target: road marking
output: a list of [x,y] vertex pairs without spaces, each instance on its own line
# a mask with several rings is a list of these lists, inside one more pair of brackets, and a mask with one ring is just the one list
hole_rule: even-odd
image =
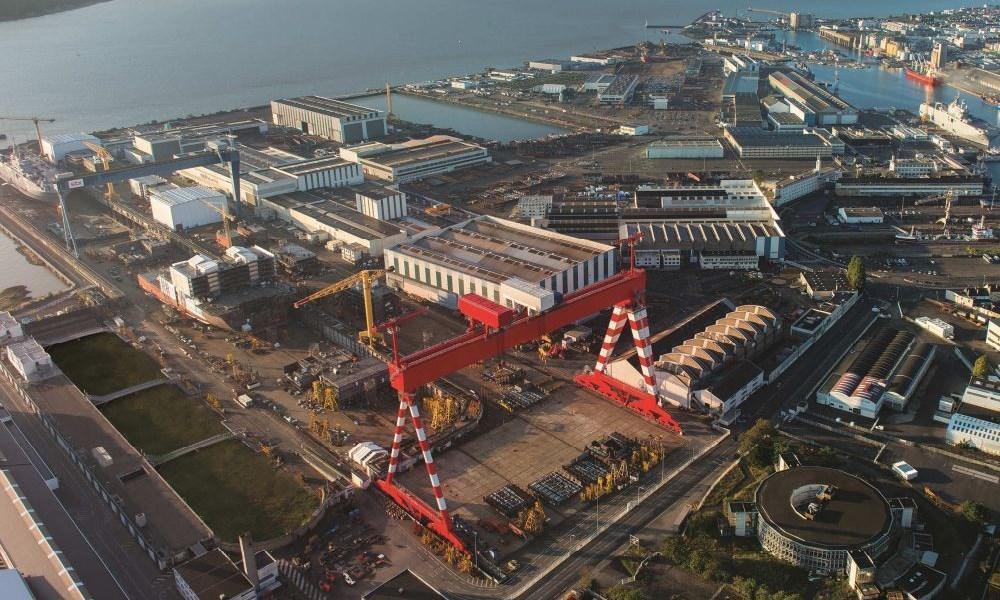
[[1000,483],[1000,476],[989,474],[956,464],[952,465],[953,470],[959,473],[983,480],[995,484]]

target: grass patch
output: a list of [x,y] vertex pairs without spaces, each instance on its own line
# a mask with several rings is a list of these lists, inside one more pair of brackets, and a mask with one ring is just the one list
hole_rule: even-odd
[[114,400],[100,408],[109,421],[139,450],[152,455],[164,454],[223,432],[224,429],[210,409],[196,399],[188,397],[174,385],[162,385]]
[[239,534],[249,529],[255,540],[264,541],[290,532],[307,521],[319,501],[287,473],[274,469],[265,458],[252,452],[239,441],[230,440],[179,458],[160,467],[159,472],[223,541],[235,542]]
[[143,352],[136,350],[112,333],[100,333],[94,335],[51,346],[47,350],[53,360],[72,382],[86,393],[94,395],[104,395],[154,379],[162,377],[159,364],[151,357]]
[[741,484],[743,484],[745,477],[740,465],[737,465],[724,476],[712,490],[705,500],[704,506],[714,506],[721,505],[726,499],[731,497]]

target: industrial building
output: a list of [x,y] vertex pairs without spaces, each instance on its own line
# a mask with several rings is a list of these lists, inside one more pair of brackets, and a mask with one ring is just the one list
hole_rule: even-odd
[[[241,201],[255,206],[260,199],[296,191],[305,191],[323,187],[331,188],[358,185],[364,182],[364,176],[358,164],[333,156],[308,159],[274,148],[255,149],[240,144],[239,149],[241,157],[240,169],[241,189]],[[230,194],[232,186],[228,166],[214,164],[185,170],[178,173],[202,185]]]
[[901,159],[894,156],[890,160],[889,167],[889,171],[902,178],[910,178],[931,177],[937,170],[937,165],[933,160],[917,159]]
[[944,176],[940,177],[844,177],[835,183],[835,193],[839,196],[907,196],[945,194],[950,192],[957,196],[976,196],[984,194],[984,181],[982,177],[974,176]]
[[36,382],[52,376],[58,372],[53,363],[51,358],[44,348],[32,337],[28,337],[9,343],[5,349],[7,361],[26,382]]
[[839,179],[842,174],[841,170],[831,167],[821,167],[817,159],[817,167],[809,171],[774,182],[770,187],[772,201],[775,206],[780,207],[793,201],[826,188]]
[[939,318],[934,318],[922,316],[914,319],[914,323],[920,327],[936,336],[946,340],[954,340],[954,327],[949,323]]
[[840,207],[837,211],[837,218],[839,222],[850,225],[863,224],[881,224],[884,220],[884,213],[877,207]]
[[855,108],[841,99],[797,72],[791,71],[774,71],[769,76],[769,82],[772,88],[789,100],[793,112],[798,114],[808,126],[823,126],[853,124],[858,123],[859,113]]
[[86,144],[94,144],[99,146],[102,144],[100,139],[92,135],[83,133],[71,133],[67,134],[44,135],[41,140],[41,154],[52,163],[58,163],[64,160],[67,154],[81,151],[90,153],[94,152]]
[[245,568],[246,559],[235,562],[221,549],[215,548],[174,567],[173,572],[174,582],[178,591],[185,600],[255,600],[262,597],[266,597],[281,585],[278,579],[278,563],[269,552],[261,550],[249,562],[251,567]]
[[951,445],[969,444],[983,452],[994,455],[1000,455],[1000,384],[979,378],[973,378],[968,385],[962,397],[962,402],[949,419],[945,440]]
[[377,219],[383,220],[402,219],[408,215],[407,195],[397,189],[385,186],[370,184],[365,184],[351,188],[355,193],[356,209],[364,215]]
[[153,219],[173,230],[189,229],[221,222],[227,199],[222,193],[202,186],[178,187],[177,186],[149,188],[149,200]]
[[876,488],[862,479],[839,469],[815,466],[793,466],[776,471],[763,480],[755,491],[754,502],[726,502],[725,513],[736,534],[756,536],[763,549],[777,558],[806,569],[849,575],[855,586],[866,582],[867,577],[859,577],[858,570],[874,576],[875,564],[889,555],[901,529],[912,527],[915,508],[912,501],[890,501]]
[[403,183],[450,172],[459,169],[491,162],[490,154],[486,148],[450,136],[438,135],[424,139],[414,140],[392,145],[373,143],[340,149],[340,157],[358,164],[365,176],[393,183]]
[[724,149],[720,141],[712,136],[688,136],[686,137],[670,138],[656,141],[649,144],[646,149],[646,159],[688,159],[711,158],[724,158]]
[[198,125],[165,128],[152,131],[136,132],[131,141],[131,147],[123,149],[122,156],[128,161],[137,164],[165,161],[174,158],[176,155],[206,150],[208,142],[242,134],[259,135],[267,134],[268,122],[258,119],[251,119],[239,121],[211,123]]
[[385,115],[377,110],[354,104],[321,96],[305,96],[296,98],[271,100],[272,121],[276,125],[297,129],[307,134],[320,136],[344,144],[352,144],[383,137],[387,130]]
[[589,76],[581,86],[581,90],[585,92],[603,92],[615,81],[615,75],[606,73],[596,73]]
[[[817,402],[853,414],[872,419],[877,417],[886,399],[885,394],[897,373],[911,379],[916,375],[926,371],[922,362],[917,364],[908,361],[914,341],[913,333],[884,327],[870,338],[852,359],[844,371],[832,375],[817,394]],[[914,349],[923,361],[930,361],[933,353],[920,352]],[[903,366],[909,367],[904,371]]]
[[[756,305],[733,306],[728,300],[720,300],[696,313],[672,329],[655,334],[650,339],[654,361],[654,377],[657,396],[660,401],[684,408],[698,407],[721,416],[736,407],[764,384],[763,371],[751,362],[776,344],[783,337],[784,327],[782,319],[768,308]],[[637,389],[643,389],[643,378],[637,354],[631,350],[607,363],[606,375]]]
[[884,395],[886,404],[899,413],[905,411],[909,402],[931,365],[937,348],[932,344],[921,342],[915,345],[903,358],[900,367],[894,375]]
[[[986,343],[991,349],[1000,351],[1000,322],[995,318],[990,318],[988,321],[987,330]],[[3,329],[0,325],[0,338],[2,338]]]
[[630,101],[638,85],[639,79],[637,75],[629,74],[620,74],[615,77],[614,81],[605,89],[598,93],[598,103],[605,105],[625,105]]
[[431,584],[409,569],[405,569],[399,573],[362,596],[361,600],[396,600],[404,597],[411,600],[449,600],[449,597],[434,588]]
[[526,309],[531,312],[542,311],[554,305],[558,294],[566,294],[607,278],[616,272],[616,251],[612,246],[583,240],[488,216],[480,216],[443,229],[429,232],[385,251],[385,264],[394,270],[387,274],[387,284],[411,295],[453,307],[457,306],[458,298],[468,293],[477,294],[508,307]]
[[800,131],[766,131],[756,127],[730,127],[725,129],[725,137],[742,159],[813,159],[844,154],[845,147],[843,141],[821,128],[806,128]]
[[840,293],[854,291],[844,271],[840,269],[834,270],[810,271],[802,271],[799,276],[800,282],[808,296],[815,300],[828,300]]

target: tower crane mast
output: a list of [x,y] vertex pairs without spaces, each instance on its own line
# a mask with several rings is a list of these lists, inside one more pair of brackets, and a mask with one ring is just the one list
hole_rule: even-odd
[[40,125],[41,122],[51,123],[55,122],[55,119],[51,118],[32,116],[34,117],[4,116],[0,116],[0,120],[11,121],[28,121],[33,122],[39,147],[39,153],[42,153],[42,138],[43,138]]

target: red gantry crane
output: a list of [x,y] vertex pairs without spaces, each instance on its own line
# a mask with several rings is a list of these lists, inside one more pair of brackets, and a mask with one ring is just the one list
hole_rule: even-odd
[[[390,384],[398,391],[400,400],[387,473],[384,479],[376,481],[376,486],[421,523],[460,550],[468,552],[465,542],[456,534],[418,408],[416,393],[421,387],[461,369],[506,351],[613,306],[613,314],[594,372],[576,377],[579,383],[640,414],[680,433],[680,426],[659,404],[656,397],[652,355],[644,297],[646,280],[645,270],[635,268],[633,259],[628,269],[563,297],[555,306],[544,312],[533,314],[518,312],[475,294],[460,296],[458,308],[469,321],[469,328],[464,334],[405,356],[399,356],[395,346],[395,336],[400,320],[390,320],[383,328],[393,334],[393,359],[389,366]],[[407,414],[412,421],[434,495],[436,507],[432,508],[412,493],[396,484],[395,479]],[[644,390],[635,389],[606,375],[604,367],[628,320],[630,324],[644,378]],[[638,235],[623,241],[634,249]]]

